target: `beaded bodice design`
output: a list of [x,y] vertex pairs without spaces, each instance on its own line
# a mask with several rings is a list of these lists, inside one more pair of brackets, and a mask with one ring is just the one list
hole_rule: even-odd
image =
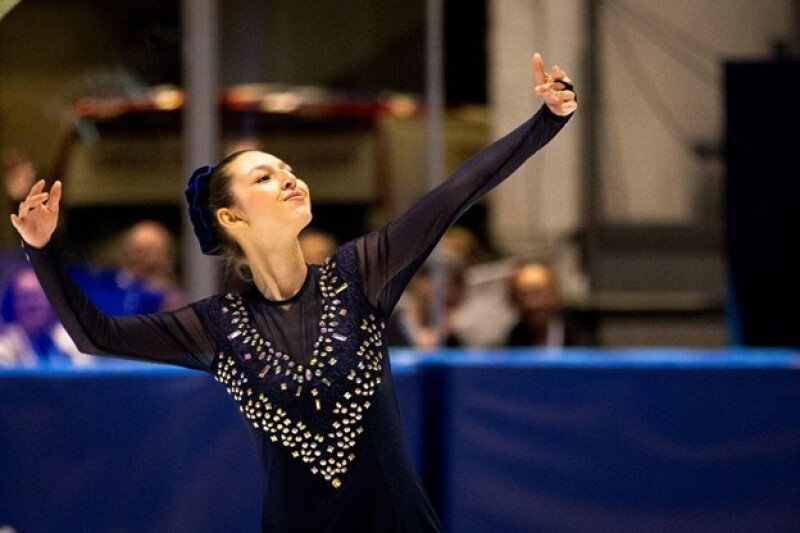
[[319,282],[323,303],[323,311],[319,321],[320,330],[310,359],[306,365],[296,363],[289,355],[280,351],[259,331],[240,294],[229,293],[209,299],[209,319],[213,321],[218,348],[212,367],[213,377],[222,383],[253,427],[266,432],[272,442],[283,447],[292,457],[305,463],[313,474],[321,476],[337,488],[357,454],[357,443],[364,430],[365,415],[371,404],[370,399],[381,382],[384,352],[383,341],[385,322],[364,296],[358,271],[358,259],[352,241],[342,246],[322,264]]

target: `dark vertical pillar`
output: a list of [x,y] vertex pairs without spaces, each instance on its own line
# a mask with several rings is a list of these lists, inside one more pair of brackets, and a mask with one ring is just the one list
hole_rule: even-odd
[[735,313],[734,327],[738,327],[735,336],[746,345],[800,347],[800,261],[798,232],[800,228],[800,138],[798,131],[800,119],[800,61],[728,63],[725,70],[726,154],[727,172],[726,195],[726,239],[732,309]]

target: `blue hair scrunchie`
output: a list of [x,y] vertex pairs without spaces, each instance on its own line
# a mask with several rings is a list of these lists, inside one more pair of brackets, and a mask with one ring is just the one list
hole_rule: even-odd
[[197,237],[200,243],[202,253],[209,255],[218,255],[222,254],[220,237],[213,223],[213,215],[208,208],[209,189],[208,185],[209,179],[215,167],[211,166],[203,166],[194,171],[188,182],[185,193],[189,206],[189,214]]

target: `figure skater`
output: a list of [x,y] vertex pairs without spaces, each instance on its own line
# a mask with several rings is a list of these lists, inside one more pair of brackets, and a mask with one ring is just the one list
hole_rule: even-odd
[[219,293],[169,312],[113,317],[102,314],[70,278],[60,258],[62,243],[56,228],[63,183],[57,180],[46,193],[43,179],[34,184],[11,221],[22,237],[22,246],[60,320],[80,350],[89,354],[111,354],[207,371],[226,388],[240,408],[256,440],[263,471],[262,530],[274,532],[336,532],[441,531],[441,525],[414,470],[403,436],[386,343],[384,326],[406,284],[457,218],[555,136],[578,108],[570,80],[557,65],[547,74],[540,54],[533,55],[533,69],[537,83],[534,90],[545,102],[526,122],[468,159],[456,172],[383,227],[340,245],[322,264],[306,264],[297,237],[312,219],[309,186],[294,174],[291,165],[274,155],[254,150],[235,151],[216,164],[195,170],[185,190],[191,219],[203,253],[224,256],[247,283],[242,293]]

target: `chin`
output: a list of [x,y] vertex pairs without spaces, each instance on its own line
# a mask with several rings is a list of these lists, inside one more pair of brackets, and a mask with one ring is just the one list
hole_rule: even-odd
[[310,209],[306,210],[299,214],[297,218],[301,221],[301,229],[307,226],[313,219],[313,215]]

